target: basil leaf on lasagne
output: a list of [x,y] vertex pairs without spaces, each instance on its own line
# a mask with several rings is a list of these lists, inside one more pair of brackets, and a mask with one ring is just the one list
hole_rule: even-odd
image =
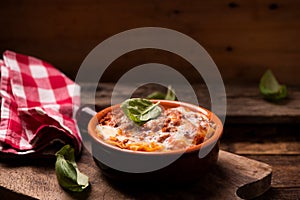
[[160,92],[157,91],[152,93],[145,98],[149,99],[155,99],[170,100],[176,100],[176,95],[174,89],[170,86],[168,86],[168,89],[166,94],[164,94]]
[[139,125],[141,125],[152,119],[154,119],[158,117],[161,113],[161,109],[159,106],[159,102],[155,103],[155,104],[150,101],[146,99],[138,98],[134,98],[124,101],[121,105],[121,107],[126,116],[134,122],[138,124]]
[[166,96],[165,97],[166,100],[176,100],[176,95],[174,91],[171,86],[169,86],[167,92]]

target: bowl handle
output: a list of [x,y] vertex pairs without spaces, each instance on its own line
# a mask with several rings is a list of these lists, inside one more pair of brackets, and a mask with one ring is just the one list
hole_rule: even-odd
[[89,104],[85,104],[79,108],[76,114],[76,119],[79,130],[81,134],[83,145],[88,151],[88,152],[92,154],[91,139],[88,133],[87,127],[90,120],[93,116],[97,114],[97,112],[93,109],[100,110],[101,108],[102,107]]

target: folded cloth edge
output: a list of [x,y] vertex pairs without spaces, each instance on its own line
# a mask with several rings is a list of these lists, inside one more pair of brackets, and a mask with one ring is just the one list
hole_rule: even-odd
[[[58,119],[56,119],[52,116],[53,120],[54,120],[60,124],[61,126],[69,135],[71,137],[75,140],[74,145],[77,146],[76,150],[78,153],[81,151],[82,145],[82,141],[78,126],[77,125],[75,117],[77,111],[80,105],[80,86],[77,84],[71,81],[70,79],[60,72],[61,76],[67,79],[69,85],[73,85],[74,93],[78,95],[76,97],[72,96],[72,116],[70,116],[70,120],[73,120],[74,127],[73,131],[67,126]],[[14,68],[14,72],[15,72],[22,69],[16,69],[16,60],[11,60],[16,57],[19,56],[27,57],[31,59],[40,60],[38,59],[33,57],[15,53],[16,52],[9,51],[5,51],[4,54],[4,63],[1,59],[0,61],[1,65],[6,65],[9,69]],[[16,148],[11,149],[6,152],[20,154],[33,153],[32,149],[29,149],[25,152],[20,149]],[[51,65],[43,61],[41,61],[42,63],[46,65],[54,70],[55,70],[59,71]],[[46,113],[46,112],[43,108],[37,107],[38,108],[34,108],[38,112],[42,112]],[[18,108],[18,114],[20,114],[20,112],[26,112],[26,108]],[[3,151],[3,145],[1,148],[1,143],[3,143],[3,140],[1,140],[0,147],[0,151],[4,152]],[[8,97],[2,94],[1,93],[2,102],[3,98],[7,98]],[[37,132],[42,129],[45,125],[41,125],[41,129],[37,129]],[[2,90],[2,80],[1,82],[1,92]],[[1,114],[2,112],[4,110],[1,110]],[[12,96],[14,95],[16,94],[12,94]],[[32,107],[29,109],[33,109]],[[46,107],[49,106],[48,104]],[[13,78],[15,78],[14,75]],[[10,66],[12,65],[13,67]],[[2,79],[2,74],[1,77]],[[2,118],[1,121],[2,123]]]

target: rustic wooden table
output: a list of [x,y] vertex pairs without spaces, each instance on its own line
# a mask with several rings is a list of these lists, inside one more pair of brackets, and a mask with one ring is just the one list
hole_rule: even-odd
[[[227,117],[223,136],[221,140],[221,149],[269,164],[273,170],[271,188],[265,193],[256,199],[300,199],[300,106],[300,88],[289,88],[289,98],[278,104],[270,103],[262,99],[256,86],[226,86],[227,98]],[[78,163],[79,169],[87,169],[83,172],[91,176],[92,182],[92,186],[87,192],[77,194],[67,193],[58,186],[55,176],[53,159],[20,160],[12,161],[8,163],[4,159],[0,163],[0,190],[1,198],[8,199],[58,199],[58,194],[61,198],[68,199],[120,199],[145,198],[145,195],[140,192],[131,192],[125,187],[113,186],[109,184],[105,178],[97,178],[102,176],[100,170],[93,168],[94,164],[91,155],[84,153]],[[113,89],[113,84],[101,84],[96,95],[97,102],[96,103],[102,107],[109,105],[110,94]],[[193,195],[186,192],[181,195],[177,196],[172,195],[172,190],[165,193],[159,193],[159,195],[150,195],[149,198],[163,199],[168,198],[180,199],[186,197],[182,195],[188,194],[188,198],[195,199],[204,196],[199,191]],[[204,106],[209,106],[209,99],[206,98],[207,92],[204,86],[196,85],[195,89]],[[82,87],[82,102],[89,104],[94,97],[89,94],[90,84],[84,84]],[[135,96],[144,96],[154,90],[153,85],[145,88],[139,89],[135,92]],[[118,88],[117,93],[126,95],[128,89],[125,85],[123,88]],[[53,190],[53,194],[46,197],[41,194],[48,190]],[[103,196],[95,196],[92,190],[96,190]]]

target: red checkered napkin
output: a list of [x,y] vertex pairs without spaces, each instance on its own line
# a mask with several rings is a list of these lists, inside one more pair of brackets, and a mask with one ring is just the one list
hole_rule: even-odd
[[59,141],[73,145],[77,153],[81,151],[81,137],[74,119],[75,114],[80,104],[80,90],[79,86],[49,64],[36,58],[15,53],[7,50],[3,55],[4,61],[0,60],[1,73],[0,92],[1,99],[0,144],[0,151],[5,153],[22,154],[27,154],[41,151],[55,141]]

